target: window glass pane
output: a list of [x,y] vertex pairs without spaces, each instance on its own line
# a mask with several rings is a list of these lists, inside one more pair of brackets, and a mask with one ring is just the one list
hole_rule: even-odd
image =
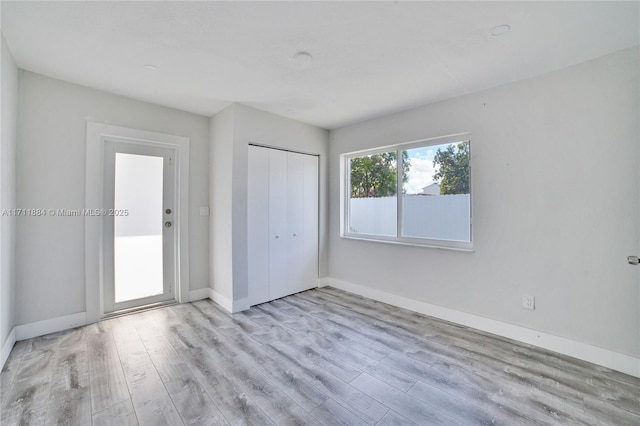
[[361,156],[351,158],[349,162],[350,183],[349,194],[349,218],[348,231],[353,233],[395,237],[397,233],[397,155],[396,150],[382,153]]
[[402,236],[407,237],[470,242],[470,188],[469,141],[410,149],[402,151],[403,169],[404,173],[403,180]]

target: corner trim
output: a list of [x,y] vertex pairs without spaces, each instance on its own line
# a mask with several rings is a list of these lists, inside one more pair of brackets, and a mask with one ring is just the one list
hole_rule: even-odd
[[231,300],[210,288],[208,289],[210,292],[209,298],[222,307],[230,313],[237,313],[249,309],[250,305],[249,298],[245,298],[237,300]]
[[16,327],[13,327],[8,336],[6,340],[2,346],[2,350],[0,356],[0,370],[3,368],[16,342]]
[[15,328],[15,336],[18,341],[40,336],[55,332],[86,325],[87,323],[87,313],[85,312],[78,313],[67,315],[17,326]]
[[210,288],[209,289],[210,293],[209,294],[209,298],[226,310],[231,313],[233,312],[232,303],[232,301],[214,290]]
[[408,298],[383,291],[352,283],[331,278],[322,278],[319,283],[319,287],[329,286],[375,300],[430,316],[498,335],[576,358],[640,378],[640,359],[627,355],[551,334],[451,309]]
[[236,313],[247,310],[251,307],[250,303],[249,298],[242,298],[244,299],[234,300],[233,303],[232,312],[230,313]]

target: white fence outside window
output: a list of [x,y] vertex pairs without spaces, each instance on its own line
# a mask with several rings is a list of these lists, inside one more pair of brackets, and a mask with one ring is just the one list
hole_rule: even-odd
[[[403,236],[407,237],[424,238],[457,241],[470,241],[470,194],[458,194],[454,195],[421,196],[417,195],[403,195]],[[384,197],[380,198],[356,198],[350,199],[350,232],[354,233],[387,236],[395,236],[397,224],[397,202],[396,197]]]

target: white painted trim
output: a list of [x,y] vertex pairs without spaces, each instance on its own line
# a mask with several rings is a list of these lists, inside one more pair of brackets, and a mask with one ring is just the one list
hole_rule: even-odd
[[328,277],[318,278],[318,288],[321,288],[329,286],[333,286],[337,288],[333,283],[336,281],[338,281]]
[[232,301],[219,293],[216,291],[210,288],[210,294],[209,298],[229,312],[232,313],[233,311]]
[[319,287],[329,286],[375,300],[430,316],[477,329],[556,352],[622,372],[640,378],[640,359],[630,356],[551,334],[451,309],[404,297],[368,287],[331,278],[322,278],[319,283]]
[[191,302],[204,299],[208,299],[206,298],[212,299],[211,295],[212,289],[208,287],[200,289],[192,290],[191,290],[189,294],[189,301]]
[[87,325],[87,313],[85,312],[78,313],[67,315],[40,321],[17,326],[15,328],[16,338],[18,341],[40,336],[55,332],[66,330],[77,327]]
[[237,313],[243,311],[248,310],[251,305],[249,297],[233,301],[233,305],[231,313]]
[[16,342],[16,327],[13,327],[6,340],[2,346],[2,350],[0,356],[0,370],[3,368]]
[[237,313],[246,310],[250,308],[250,299],[246,298],[237,300],[231,300],[212,289],[209,287],[210,293],[209,298],[222,307],[230,313]]
[[[189,301],[189,170],[190,138],[91,122],[87,122],[85,204],[85,208],[90,209],[101,208],[103,203],[104,173],[104,140],[126,141],[153,146],[172,147],[176,149],[176,182],[175,191],[179,206],[176,212],[176,248],[178,261],[176,267],[176,297],[178,302],[183,303]],[[98,322],[103,314],[102,300],[103,278],[102,254],[103,226],[103,217],[87,216],[85,220],[85,270],[86,304],[86,323]]]

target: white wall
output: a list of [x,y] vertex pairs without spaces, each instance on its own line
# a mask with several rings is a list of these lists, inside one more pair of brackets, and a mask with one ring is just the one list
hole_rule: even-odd
[[[0,48],[1,60],[1,103],[0,126],[1,130],[0,151],[0,185],[1,189],[0,202],[0,210],[16,208],[16,191],[15,158],[16,140],[17,108],[18,70],[3,35]],[[16,229],[16,219],[9,216],[1,216],[0,221],[0,352],[2,351],[15,324],[15,271],[14,264]],[[0,368],[4,362],[4,356],[9,354],[2,353]]]
[[233,142],[233,128],[234,106],[232,105],[212,117],[210,121],[210,162],[209,178],[211,207],[210,228],[210,273],[211,287],[222,296],[230,301],[233,299],[232,248],[233,244],[232,227],[233,218],[232,213],[232,204]]
[[[21,70],[19,76],[18,104],[17,203],[20,208],[52,208],[79,209],[84,207],[86,122],[92,121],[157,132],[190,137],[190,232],[190,290],[208,286],[208,217],[199,216],[199,206],[208,206],[208,118],[113,95]],[[16,304],[16,324],[20,325],[85,311],[84,254],[84,220],[77,217],[18,218],[16,258],[17,287]]]
[[[327,191],[328,131],[276,115],[238,104],[234,104],[211,119],[211,183],[213,215],[212,220],[212,241],[222,235],[223,239],[212,244],[212,288],[218,292],[232,290],[233,301],[245,300],[248,296],[247,233],[248,147],[250,143],[320,155],[320,248],[320,277],[326,276],[328,270],[327,233],[328,217],[327,212]],[[227,293],[220,293],[227,297],[232,296]],[[215,205],[216,200],[220,201],[221,205]],[[228,127],[231,122],[232,130]],[[219,230],[216,236],[215,229]]]
[[[640,268],[627,265],[626,256],[640,252],[640,205],[639,56],[637,47],[543,76],[350,126],[330,132],[330,228],[329,277],[378,290],[544,332],[635,357],[640,356]],[[470,253],[340,239],[340,154],[361,149],[470,131],[472,144],[472,197],[474,252]],[[521,307],[523,293],[536,296],[536,311],[525,310]]]

